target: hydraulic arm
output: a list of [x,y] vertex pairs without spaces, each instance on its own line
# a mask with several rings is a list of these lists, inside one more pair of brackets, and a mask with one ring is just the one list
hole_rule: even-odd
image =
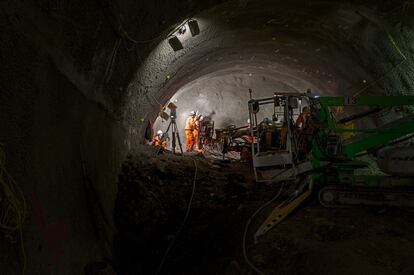
[[355,133],[360,135],[353,139],[347,141],[342,144],[342,152],[349,157],[355,157],[356,154],[378,146],[387,144],[394,140],[410,134],[414,133],[414,115],[411,115],[398,119],[380,127],[373,129],[345,129],[338,126],[330,111],[330,107],[347,106],[361,106],[374,107],[377,112],[382,109],[399,106],[414,105],[414,96],[366,96],[362,97],[322,97],[318,98],[320,106],[319,116],[321,120],[326,120],[329,130],[339,134],[345,132]]
[[[398,142],[414,135],[414,116],[411,112],[384,125],[371,128],[344,127],[344,122],[349,123],[361,119],[365,119],[388,108],[400,106],[414,105],[414,96],[373,96],[351,97],[315,97],[309,96],[310,117],[307,123],[308,128],[298,131],[298,135],[292,135],[293,138],[302,135],[309,144],[309,151],[300,151],[300,148],[293,148],[294,151],[307,156],[300,162],[294,163],[294,167],[282,174],[294,175],[295,181],[298,187],[294,194],[288,199],[289,203],[285,203],[275,208],[256,233],[256,237],[262,235],[279,222],[299,205],[313,191],[318,188],[320,202],[325,206],[353,205],[362,204],[371,205],[414,206],[413,174],[402,173],[399,168],[399,177],[392,176],[396,165],[380,164],[388,169],[383,173],[373,175],[357,173],[357,171],[362,171],[368,167],[368,163],[360,160],[358,156],[362,154],[376,152],[371,158],[375,163],[377,157],[378,150],[382,148],[388,148]],[[337,121],[333,113],[336,108],[363,107],[368,110],[361,114],[355,114]],[[400,153],[387,154],[389,160],[400,159],[407,161],[414,160],[414,151],[411,146],[410,149],[397,151]],[[279,180],[287,180],[280,176]],[[382,158],[382,163],[388,159]],[[298,142],[292,141],[297,146]]]

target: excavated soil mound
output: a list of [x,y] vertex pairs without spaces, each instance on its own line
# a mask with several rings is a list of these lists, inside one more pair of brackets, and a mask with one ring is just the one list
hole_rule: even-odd
[[[193,246],[205,248],[211,238],[218,236],[224,237],[226,233],[230,239],[238,229],[228,222],[232,219],[232,213],[236,211],[248,193],[246,186],[251,185],[252,179],[245,175],[248,168],[221,162],[215,163],[205,159],[202,155],[180,156],[169,154],[157,155],[154,151],[149,150],[136,154],[131,154],[122,166],[122,171],[119,177],[118,190],[115,212],[115,221],[119,230],[118,249],[122,250],[121,262],[125,270],[138,270],[143,274],[153,273],[158,268],[168,245],[175,236],[181,225],[185,216],[195,180],[195,190],[191,205],[191,209],[188,222],[178,238],[165,263],[167,270],[174,266],[175,260],[179,266],[181,259],[169,260],[178,257],[198,257],[193,250],[180,250],[180,241],[191,240]],[[202,253],[226,254],[218,247],[210,247]],[[200,264],[208,259],[199,258]],[[198,260],[194,259],[191,264],[196,264]],[[210,226],[214,224],[215,230]]]
[[[245,262],[242,251],[243,234],[246,223],[253,212],[277,193],[278,186],[270,186],[254,183],[251,168],[248,164],[211,161],[200,155],[180,156],[169,154],[159,155],[145,147],[141,152],[131,154],[123,164],[118,183],[119,190],[115,208],[115,220],[119,233],[115,241],[117,274],[157,274],[186,274],[255,274]],[[261,238],[257,244],[253,243],[253,235],[277,202],[268,207],[254,219],[247,235],[247,250],[250,260],[265,274],[414,274],[414,215],[411,211],[388,208],[337,208],[329,209],[321,207],[315,198],[311,198],[284,221]],[[193,188],[195,175],[195,191],[186,224],[181,228]],[[173,244],[163,262],[167,249],[173,240]],[[279,202],[287,197],[282,193]]]

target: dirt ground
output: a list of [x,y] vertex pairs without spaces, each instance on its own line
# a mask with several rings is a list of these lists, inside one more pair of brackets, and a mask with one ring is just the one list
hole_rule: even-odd
[[[244,228],[249,218],[256,210],[278,192],[278,187],[254,183],[250,165],[242,163],[227,163],[208,160],[201,156],[175,156],[170,154],[159,156],[149,151],[132,155],[124,164],[119,180],[119,192],[115,210],[115,219],[119,233],[116,240],[117,258],[117,269],[119,274],[203,274],[255,274],[244,259],[242,249]],[[247,253],[250,260],[265,274],[414,274],[414,213],[407,209],[383,208],[325,208],[319,205],[316,198],[311,198],[279,225],[260,238],[257,243],[253,243],[253,235],[277,202],[264,209],[253,221],[247,235]],[[196,163],[197,167],[196,186],[191,208],[187,221],[180,231],[192,189]],[[163,257],[172,240],[173,244],[163,262]],[[280,198],[279,202],[287,196],[285,191]]]

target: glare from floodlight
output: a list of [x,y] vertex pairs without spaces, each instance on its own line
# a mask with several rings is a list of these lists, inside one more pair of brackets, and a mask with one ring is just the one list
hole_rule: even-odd
[[185,25],[184,25],[180,27],[178,31],[178,34],[183,35],[185,34],[187,29]]

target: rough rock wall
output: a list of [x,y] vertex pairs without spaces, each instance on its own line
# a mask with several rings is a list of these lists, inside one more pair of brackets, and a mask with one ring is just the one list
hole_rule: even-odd
[[[247,195],[247,189],[253,186],[253,174],[250,170],[249,166],[242,164],[213,163],[201,156],[179,156],[168,153],[156,156],[156,150],[144,149],[131,153],[123,164],[118,183],[119,190],[116,202],[115,213],[115,222],[120,233],[116,242],[118,261],[120,265],[121,274],[155,274],[158,268],[159,274],[167,273],[216,274],[222,264],[226,264],[229,251],[238,250],[234,247],[224,248],[225,244],[241,229],[234,222],[234,213],[241,208],[240,204]],[[172,238],[177,238],[176,249],[171,249],[169,257],[176,257],[183,260],[173,263],[165,259],[164,269],[160,270],[160,266],[165,252]],[[191,238],[193,247],[183,246],[177,241]],[[209,239],[213,236],[221,240],[218,245],[210,244]],[[209,261],[209,253],[219,259]],[[191,209],[187,210],[191,198]],[[183,227],[183,220],[187,215],[186,222]],[[217,229],[213,229],[217,223]]]
[[[10,14],[11,6],[8,11],[2,10],[1,22],[2,30],[0,56],[2,61],[0,79],[1,91],[0,96],[1,120],[0,141],[5,146],[8,170],[23,188],[28,208],[24,231],[24,240],[28,262],[28,274],[81,274],[84,266],[90,261],[99,260],[108,255],[100,244],[101,236],[96,236],[88,212],[88,202],[82,177],[81,150],[91,179],[99,195],[99,199],[105,204],[105,215],[111,216],[112,210],[111,206],[116,189],[113,183],[118,169],[117,164],[127,148],[123,143],[126,134],[123,126],[114,120],[95,100],[89,93],[93,92],[81,75],[86,76],[83,72],[79,72],[72,57],[62,56],[69,53],[60,48],[44,46],[54,40],[61,43],[70,41],[54,39],[48,35],[37,37],[40,31],[49,31],[49,29],[32,29],[28,27],[28,17],[22,17],[27,11],[15,10],[17,15]],[[19,274],[18,265],[9,265],[10,261],[21,255],[18,249],[8,261],[1,261],[1,269],[8,274]],[[1,248],[0,258],[9,254]]]
[[[247,120],[249,117],[247,103],[249,100],[249,89],[252,88],[252,97],[259,98],[271,97],[275,91],[284,91],[282,92],[295,91],[295,89],[284,84],[279,81],[272,76],[237,74],[226,74],[222,72],[221,74],[204,77],[190,83],[179,90],[170,100],[178,106],[177,113],[177,124],[180,136],[184,143],[185,135],[185,122],[191,110],[197,110],[204,116],[209,116],[215,121],[215,128],[221,128],[235,125],[238,127],[247,125]],[[155,132],[159,129],[166,130],[170,121],[165,121],[158,117],[154,126]],[[267,116],[272,116],[273,107],[268,104],[268,111]],[[265,106],[262,106],[260,116],[264,116],[264,111]],[[304,87],[313,87],[308,83],[304,83]],[[299,92],[305,91],[305,88]]]
[[183,40],[184,49],[174,53],[166,41],[162,41],[151,53],[135,75],[127,92],[130,103],[125,110],[126,116],[153,120],[157,116],[152,110],[169,99],[184,86],[215,72],[233,69],[235,74],[243,74],[248,77],[249,72],[259,76],[272,75],[280,81],[299,90],[305,80],[324,94],[331,95],[376,94],[404,94],[412,92],[411,77],[413,73],[412,58],[413,47],[411,42],[413,31],[413,20],[407,15],[413,12],[413,5],[405,1],[348,1],[344,2],[326,1],[278,1],[263,0],[259,1],[244,1],[245,5],[241,5],[239,1],[232,1],[196,15],[201,28],[201,35]]
[[[142,106],[130,103],[133,98],[146,103],[149,93],[161,101],[167,100],[185,81],[186,77],[195,79],[197,67],[181,70],[185,73],[164,87],[165,78],[156,79],[156,73],[140,84],[137,77],[131,89],[127,88],[137,68],[161,39],[160,33],[166,34],[177,23],[200,10],[223,1],[218,0],[190,1],[134,1],[130,0],[106,1],[63,1],[37,0],[33,1],[4,1],[0,3],[0,126],[0,141],[6,145],[7,167],[10,172],[23,187],[29,206],[24,236],[29,262],[28,270],[33,274],[57,273],[62,274],[80,274],[86,262],[102,258],[101,248],[95,240],[92,224],[88,216],[80,162],[80,147],[84,148],[84,156],[90,176],[104,205],[106,214],[110,218],[115,191],[114,182],[120,161],[129,149],[139,142],[141,125],[140,118],[149,112],[148,117],[155,117],[153,106]],[[380,17],[375,20],[388,22],[386,28],[409,60],[399,67],[397,75],[391,76],[379,84],[391,91],[402,89],[409,91],[412,86],[412,18],[412,5],[407,1],[388,1],[380,9],[373,0],[372,7],[380,14],[392,14],[392,17]],[[382,75],[399,60],[383,33],[376,35],[359,34],[360,43],[351,48],[341,45],[356,54],[373,79]],[[172,62],[171,77],[188,61],[201,60],[198,54],[190,54],[190,58],[180,62]],[[10,274],[17,273],[17,265],[10,265],[10,257],[5,257],[0,261],[2,270],[11,267]],[[252,1],[230,1],[248,14]],[[384,50],[384,44],[392,55],[382,59],[377,55]],[[211,52],[224,54],[229,51],[216,51],[214,47],[209,47]],[[151,42],[133,43],[134,38]],[[359,71],[349,66],[344,71]],[[262,27],[260,21],[256,21],[256,28]],[[236,16],[236,20],[245,20],[243,16]]]
[[[28,211],[24,229],[24,239],[28,261],[27,274],[82,274],[86,263],[109,257],[107,237],[111,242],[113,203],[116,191],[116,177],[121,161],[129,149],[139,142],[132,129],[131,122],[127,122],[119,115],[124,95],[123,90],[141,60],[150,49],[151,45],[135,45],[133,52],[128,50],[131,46],[123,37],[119,24],[121,13],[124,18],[123,27],[138,37],[156,36],[177,20],[180,16],[177,6],[172,10],[172,4],[165,7],[171,9],[171,14],[155,8],[161,4],[148,1],[120,1],[109,3],[102,1],[58,1],[39,0],[35,1],[4,1],[0,3],[0,141],[6,147],[7,168],[22,187],[27,201]],[[17,246],[9,245],[1,238],[0,253],[0,268],[4,274],[18,274],[20,270],[20,252]],[[95,221],[91,218],[96,212],[96,197],[102,203],[103,211],[109,225],[104,222],[102,217]],[[91,187],[85,187],[82,160],[85,164],[89,178],[97,195],[91,195]],[[191,3],[183,2],[186,12]],[[162,22],[151,26],[152,21]],[[136,21],[142,21],[137,29]]]

